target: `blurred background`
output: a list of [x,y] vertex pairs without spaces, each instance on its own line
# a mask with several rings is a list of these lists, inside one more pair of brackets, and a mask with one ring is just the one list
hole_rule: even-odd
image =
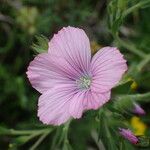
[[[118,46],[128,61],[129,68],[128,73],[128,79],[133,81],[129,89],[132,94],[137,93],[145,93],[150,91],[150,67],[149,63],[150,57],[150,5],[149,0],[131,0],[133,1],[125,0],[0,0],[0,149],[29,149],[36,139],[36,137],[30,141],[26,139],[27,137],[20,138],[9,135],[10,130],[6,129],[13,129],[24,130],[38,128],[43,128],[37,117],[37,102],[39,94],[31,86],[25,74],[28,64],[34,57],[36,53],[32,49],[33,42],[38,44],[37,36],[43,35],[49,39],[51,39],[54,33],[55,33],[63,27],[68,25],[83,28],[90,39],[92,52],[93,54],[102,47],[110,45],[113,46]],[[75,121],[72,127],[74,130],[70,131],[72,147],[76,150],[99,149],[97,143],[94,142],[95,132],[91,134],[91,129],[96,125],[91,125],[90,121],[86,118],[80,121]],[[145,116],[141,117],[139,122],[139,117],[131,116],[129,118],[129,123],[132,118],[132,125],[139,124],[138,129],[144,134],[149,134],[149,129],[150,121],[149,117],[150,113],[150,99],[146,99],[146,103],[141,103],[141,105],[146,112]],[[33,148],[43,150],[51,148],[51,140],[55,137],[53,132],[52,135],[48,136],[38,147]]]

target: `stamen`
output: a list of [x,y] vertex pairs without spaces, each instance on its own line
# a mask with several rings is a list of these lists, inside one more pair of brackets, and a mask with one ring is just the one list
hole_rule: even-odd
[[84,76],[80,77],[77,81],[76,79],[77,86],[81,89],[89,89],[91,84],[91,78],[88,76]]

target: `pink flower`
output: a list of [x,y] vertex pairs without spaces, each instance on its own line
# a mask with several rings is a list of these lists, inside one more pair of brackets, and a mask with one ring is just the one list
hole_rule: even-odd
[[146,113],[144,110],[139,104],[135,103],[134,102],[133,106],[134,104],[133,113],[140,115],[145,115]]
[[138,138],[130,131],[132,130],[127,129],[119,128],[120,131],[119,131],[122,136],[126,139],[130,141],[131,143],[136,144],[138,143]]
[[35,58],[30,64],[28,68],[27,75],[33,87],[37,90],[42,94],[39,99],[38,106],[38,117],[43,123],[48,124],[59,125],[67,121],[70,117],[76,118],[80,118],[85,110],[93,109],[97,109],[106,103],[110,99],[111,89],[118,83],[121,78],[123,74],[127,69],[126,61],[121,54],[117,48],[113,47],[105,47],[101,49],[97,52],[93,58],[91,58],[91,53],[89,40],[86,34],[82,29],[71,27],[67,27],[62,29],[56,34],[54,36],[49,43],[49,48],[47,53],[39,54]]

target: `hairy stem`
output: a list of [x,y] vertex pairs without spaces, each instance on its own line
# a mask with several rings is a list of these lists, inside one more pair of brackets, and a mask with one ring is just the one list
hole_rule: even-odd
[[123,16],[125,17],[134,11],[146,5],[150,4],[150,0],[144,0],[146,1],[142,1],[133,6],[126,10]]
[[51,131],[47,132],[46,132],[42,135],[40,137],[35,143],[29,150],[36,150],[36,149],[46,137],[50,132]]
[[132,43],[128,43],[119,38],[119,37],[117,34],[115,37],[119,45],[120,45],[128,50],[138,56],[144,59],[145,59],[146,55],[145,53],[136,48],[132,45],[130,44]]

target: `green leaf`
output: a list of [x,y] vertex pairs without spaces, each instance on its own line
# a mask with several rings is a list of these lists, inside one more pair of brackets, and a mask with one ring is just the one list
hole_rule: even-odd
[[108,7],[107,12],[108,10],[108,19],[107,23],[108,21],[108,26],[113,35],[115,35],[118,31],[118,30],[121,25],[123,21],[123,14],[126,8],[127,3],[126,1],[118,0],[113,0],[109,3]]
[[127,99],[126,95],[122,96],[118,96],[115,98],[113,106],[114,108],[122,113],[128,113],[129,111],[130,110],[131,110],[133,106],[133,102],[135,102],[130,98],[128,97]]
[[65,140],[62,150],[73,150],[70,144],[69,143],[68,139],[66,142]]
[[122,80],[121,79],[121,83],[120,81],[119,83],[113,90],[112,89],[113,93],[122,94],[126,94],[127,93],[128,94],[130,92],[131,86],[134,81],[132,79],[126,78]]
[[29,141],[37,135],[28,135],[30,136],[26,135],[28,136],[24,135],[22,136],[18,136],[20,137],[13,138],[12,143],[14,143],[19,146],[24,144]]
[[140,147],[149,147],[150,145],[150,138],[148,137],[142,136],[140,136],[138,137],[139,141],[137,145]]
[[150,92],[142,94],[137,94],[129,95],[121,96],[127,99],[131,99],[139,102],[150,102]]
[[[135,150],[134,146],[130,143],[128,143],[130,142],[123,138],[121,139],[122,141],[122,150]],[[120,148],[119,150],[121,150]]]
[[48,51],[48,41],[49,41],[45,36],[41,35],[39,36],[37,36],[35,37],[37,41],[37,44],[34,43],[32,46],[33,50],[34,50],[38,53],[43,53]]
[[8,129],[4,127],[0,126],[0,135],[4,135],[9,132],[9,129]]
[[106,149],[111,150],[117,149],[117,144],[116,146],[115,139],[112,137],[114,136],[112,132],[110,131],[112,131],[110,127],[109,128],[110,123],[109,125],[107,118],[109,117],[105,115],[106,111],[105,109],[105,112],[102,108],[99,112],[98,119],[99,117],[99,121],[98,124],[99,122],[98,135],[98,139],[102,139],[101,140],[103,143]]
[[133,103],[136,102],[149,102],[150,100],[150,92],[142,94],[123,95],[119,95],[115,97],[115,99],[113,107],[123,113],[129,113],[130,109],[131,111],[133,107]]

